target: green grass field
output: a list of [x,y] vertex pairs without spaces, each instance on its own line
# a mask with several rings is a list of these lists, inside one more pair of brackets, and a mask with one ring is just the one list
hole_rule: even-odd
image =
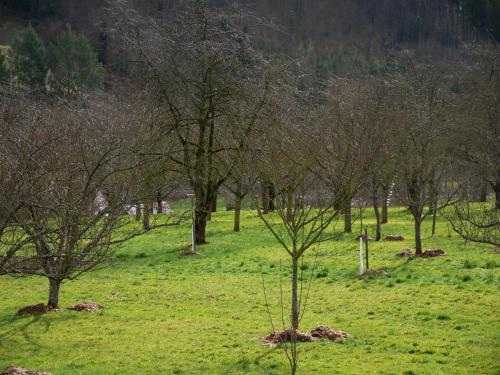
[[[279,269],[281,261],[288,297],[288,259],[261,223],[248,211],[242,212],[242,233],[232,233],[232,212],[217,212],[208,226],[208,244],[199,249],[203,257],[180,257],[179,252],[190,247],[190,224],[153,231],[128,243],[121,249],[111,267],[86,274],[74,281],[63,283],[61,291],[61,307],[92,299],[106,308],[94,314],[66,311],[37,316],[15,317],[15,312],[21,307],[46,301],[48,282],[42,278],[0,278],[0,369],[12,365],[47,371],[56,374],[287,374],[289,367],[283,349],[263,346],[259,339],[271,331],[264,300],[261,275],[263,271],[274,323],[281,326]],[[443,248],[449,256],[429,259],[402,259],[394,255],[402,247],[412,247],[412,223],[404,209],[395,208],[390,210],[389,223],[383,226],[383,234],[403,234],[406,242],[370,242],[370,267],[384,269],[389,276],[361,279],[357,276],[359,244],[350,235],[321,245],[310,294],[310,302],[301,324],[303,332],[321,324],[348,331],[354,337],[344,342],[322,342],[299,344],[299,373],[308,374],[500,374],[499,255],[490,247],[470,243],[466,245],[451,232],[444,221],[438,221],[438,235],[430,237],[430,220],[424,224],[424,248]],[[370,210],[365,221],[373,233],[373,218]],[[314,256],[312,249],[306,260],[310,271]]]

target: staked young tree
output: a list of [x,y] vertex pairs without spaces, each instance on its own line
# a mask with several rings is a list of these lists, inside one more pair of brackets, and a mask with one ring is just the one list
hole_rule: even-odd
[[[399,150],[397,157],[399,162],[396,182],[400,201],[407,204],[414,220],[415,243],[416,255],[422,255],[422,223],[432,212],[448,205],[454,197],[458,189],[454,187],[447,187],[446,182],[450,180],[449,161],[451,153],[451,142],[447,135],[454,131],[454,124],[448,115],[449,111],[453,110],[453,96],[445,78],[445,72],[438,68],[424,65],[420,66],[413,65],[405,77],[401,77],[398,83],[399,99],[394,102],[399,109],[400,121],[398,143]],[[441,200],[436,194],[441,194]]]
[[[115,1],[110,4],[110,18],[114,20],[112,34],[136,55],[134,69],[149,99],[164,113],[163,134],[172,135],[169,139],[175,142],[178,152],[169,156],[188,181],[195,195],[195,239],[197,244],[206,243],[206,227],[210,209],[219,188],[233,171],[222,168],[222,156],[231,146],[227,145],[227,131],[232,127],[239,128],[238,137],[248,133],[256,124],[256,115],[264,103],[266,96],[265,72],[266,62],[252,46],[252,35],[244,31],[245,18],[249,15],[239,10],[210,9],[201,1],[190,1],[183,4],[173,17],[144,17],[129,7],[126,1]],[[252,114],[234,123],[230,112],[242,102],[254,104],[247,112]]]

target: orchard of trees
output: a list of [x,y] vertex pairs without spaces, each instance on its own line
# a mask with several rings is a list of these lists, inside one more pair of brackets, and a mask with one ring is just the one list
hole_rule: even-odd
[[[256,13],[245,6],[226,6],[199,1],[137,6],[125,0],[105,1],[95,16],[101,38],[96,42],[95,33],[73,30],[69,24],[49,40],[35,30],[40,21],[71,10],[71,5],[58,6],[58,2],[14,2],[10,5],[37,22],[20,30],[0,60],[0,274],[41,276],[49,279],[48,306],[57,309],[61,283],[108,263],[122,243],[159,226],[179,224],[190,215],[164,215],[156,221],[150,217],[154,204],[161,212],[162,202],[172,190],[194,194],[194,239],[199,246],[211,240],[206,230],[220,194],[225,191],[235,203],[234,231],[240,231],[242,200],[247,198],[256,214],[290,258],[291,280],[290,327],[298,333],[301,311],[300,262],[305,252],[318,244],[356,230],[352,225],[359,218],[357,206],[375,210],[377,242],[382,238],[383,225],[392,219],[387,212],[388,203],[406,207],[414,222],[414,255],[423,255],[422,222],[446,216],[454,230],[466,240],[500,246],[500,63],[498,7],[494,1],[437,1],[430,7],[417,7],[421,15],[413,25],[406,22],[407,8],[387,2],[355,1],[353,7],[366,11],[360,34],[376,29],[381,40],[375,41],[372,55],[354,51],[343,54],[354,34],[344,23],[318,37],[309,18],[316,8],[295,0],[286,26],[261,15],[282,7],[276,2],[258,2]],[[402,28],[387,22],[384,31],[379,27],[392,13],[401,14]],[[432,19],[442,13],[450,23],[433,28]],[[127,215],[128,207],[136,206],[135,218]],[[322,38],[335,40],[321,47]],[[98,201],[99,195],[107,202],[102,208]],[[292,359],[292,374],[298,366]]]

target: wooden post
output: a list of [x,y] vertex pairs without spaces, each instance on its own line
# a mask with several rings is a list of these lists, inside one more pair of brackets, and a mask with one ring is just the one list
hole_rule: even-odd
[[368,235],[366,227],[365,229],[365,237],[364,235],[366,254],[366,268],[368,271],[369,267],[368,250]]

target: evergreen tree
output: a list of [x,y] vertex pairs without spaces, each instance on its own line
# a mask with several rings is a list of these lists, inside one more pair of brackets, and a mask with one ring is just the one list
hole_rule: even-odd
[[48,68],[47,66],[46,53],[43,42],[34,29],[30,25],[15,38],[12,48],[13,50],[13,61],[14,71],[20,83],[28,85],[29,87],[38,88],[42,90],[45,88],[45,80]]
[[49,50],[49,61],[53,76],[51,84],[52,88],[58,92],[67,95],[73,95],[78,93],[85,89],[95,89],[101,87],[103,79],[103,71],[102,67],[98,62],[97,54],[93,49],[88,40],[82,35],[73,32],[68,25],[67,30],[58,34],[55,44],[52,44]]
[[5,57],[0,51],[0,82],[6,81],[9,77],[10,73],[7,66]]

